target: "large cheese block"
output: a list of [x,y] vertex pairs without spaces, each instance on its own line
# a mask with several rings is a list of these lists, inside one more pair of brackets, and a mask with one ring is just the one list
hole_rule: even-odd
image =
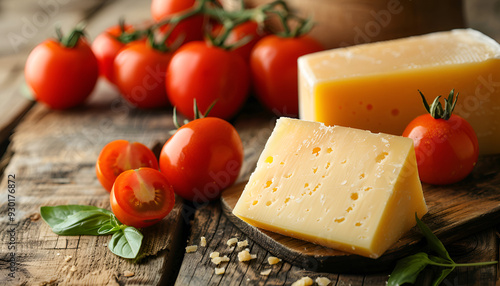
[[418,89],[432,102],[437,95],[447,96],[452,89],[459,93],[459,99],[454,112],[469,121],[477,133],[482,154],[500,153],[500,45],[492,39],[477,31],[469,29],[461,29],[381,42],[336,49],[307,55],[299,58],[299,111],[301,119],[318,121],[331,125],[340,125],[399,135],[410,121],[419,115],[426,113]]
[[384,134],[375,134],[368,131],[337,126],[328,127],[321,123],[280,117],[260,156],[256,167],[244,189],[233,211],[235,215],[252,225],[275,232],[359,255],[375,258],[379,257],[406,232],[416,224],[415,215],[423,216],[427,210],[416,166],[416,160],[412,140],[404,137]]

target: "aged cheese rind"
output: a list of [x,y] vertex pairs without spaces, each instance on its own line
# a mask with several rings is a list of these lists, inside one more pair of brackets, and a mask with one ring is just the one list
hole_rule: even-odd
[[420,218],[427,210],[418,175],[412,139],[384,134],[376,134],[366,131],[338,126],[328,127],[320,123],[280,117],[259,159],[256,167],[234,209],[233,213],[248,223],[261,228],[349,252],[373,258],[378,257],[415,224],[415,212]]
[[421,90],[430,102],[438,95],[447,96],[452,88],[459,93],[459,100],[454,112],[469,121],[477,133],[482,154],[500,153],[500,45],[492,39],[477,31],[469,29],[461,29],[381,42],[331,50],[307,55],[299,58],[299,111],[301,119],[317,121],[332,125],[339,125],[399,135],[410,121],[419,115],[426,113],[417,90]]

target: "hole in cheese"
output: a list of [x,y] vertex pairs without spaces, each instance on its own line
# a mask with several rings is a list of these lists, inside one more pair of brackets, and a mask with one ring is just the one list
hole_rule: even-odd
[[317,172],[318,168],[317,167],[312,169],[314,174]]
[[269,188],[271,186],[272,182],[273,181],[269,180],[266,182],[265,188]]
[[254,200],[252,203],[253,206],[254,204],[254,206],[258,204],[258,200]]
[[327,152],[328,154],[332,152],[333,151],[332,148],[328,147],[330,148],[327,148]]
[[270,164],[271,163],[273,162],[273,158],[274,157],[270,156],[266,158],[265,162]]
[[266,204],[266,206],[270,206],[272,203],[272,201],[267,201]]
[[352,193],[351,196],[352,201],[353,200],[357,200],[359,197],[358,193]]
[[376,157],[376,161],[377,163],[381,163],[388,155],[388,153],[387,152],[383,152],[381,153]]
[[273,193],[277,191],[279,189],[276,187],[275,186],[272,190]]
[[343,222],[345,219],[344,217],[342,217],[334,219],[334,222],[339,223]]
[[364,178],[365,178],[365,174],[363,172],[359,177],[360,180]]
[[320,153],[321,149],[320,147],[317,147],[313,148],[312,154],[317,155],[315,156],[319,156],[319,151]]

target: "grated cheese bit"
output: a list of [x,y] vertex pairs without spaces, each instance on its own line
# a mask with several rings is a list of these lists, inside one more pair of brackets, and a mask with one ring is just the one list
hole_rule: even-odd
[[317,277],[315,281],[318,285],[319,286],[326,286],[330,284],[331,282],[331,280],[325,277]]
[[224,267],[218,268],[216,266],[215,270],[215,274],[217,275],[221,275],[225,273],[225,269]]
[[189,246],[188,246],[184,249],[186,249],[186,253],[189,253],[196,252],[198,247],[197,245],[191,245]]
[[238,240],[237,238],[232,238],[227,241],[227,245],[231,247],[232,246],[236,244],[237,244]]
[[294,282],[291,286],[308,286],[313,285],[313,280],[309,277],[305,276],[307,277],[302,277],[302,278]]
[[269,257],[268,258],[268,262],[270,265],[274,265],[282,261],[280,260],[282,259],[280,259],[276,257],[271,256]]

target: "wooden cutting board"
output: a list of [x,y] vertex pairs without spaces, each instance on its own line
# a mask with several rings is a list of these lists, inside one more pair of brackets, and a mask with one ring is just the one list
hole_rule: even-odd
[[[464,180],[456,184],[444,186],[423,185],[425,199],[430,210],[422,219],[441,240],[445,245],[498,224],[500,220],[500,155],[480,157],[477,165],[472,174]],[[222,195],[222,205],[224,212],[233,223],[252,239],[272,253],[290,263],[308,270],[338,273],[363,273],[381,271],[392,268],[398,259],[422,249],[426,244],[416,226],[408,232],[383,255],[377,259],[373,259],[350,254],[260,229],[250,225],[233,215],[232,211],[246,183],[240,183],[225,191]]]

